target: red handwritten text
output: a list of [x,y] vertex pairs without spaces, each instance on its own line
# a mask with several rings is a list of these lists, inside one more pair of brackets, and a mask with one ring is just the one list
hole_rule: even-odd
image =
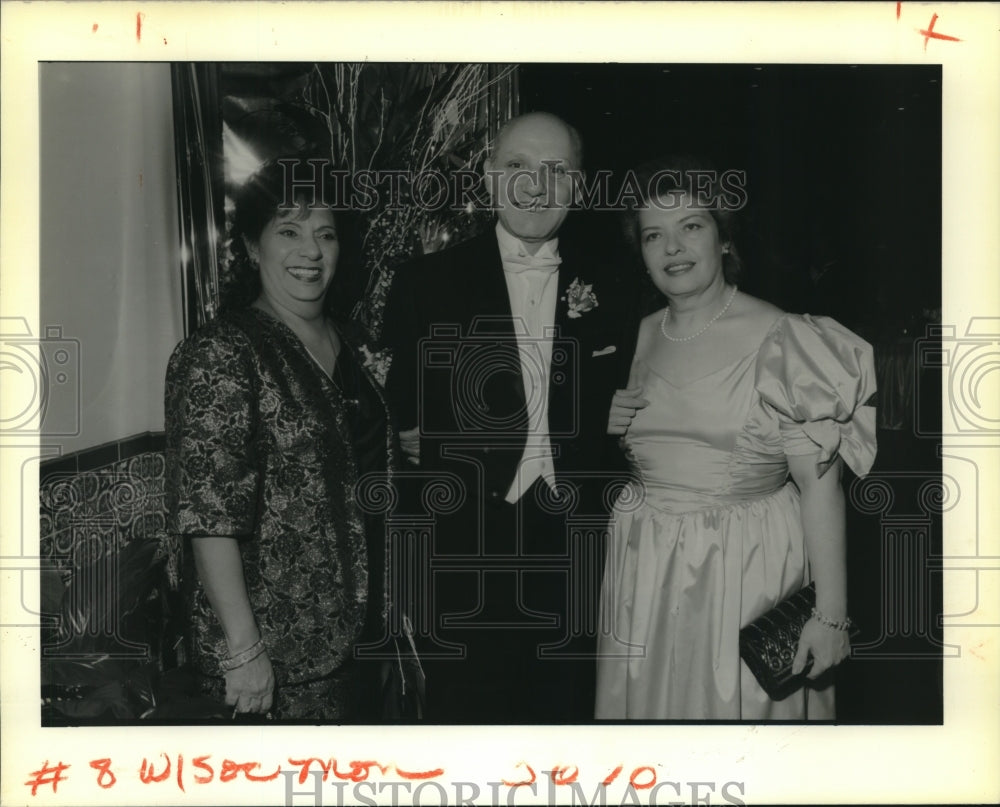
[[556,766],[549,774],[554,785],[567,785],[577,781],[579,774],[579,769],[575,766]]
[[[657,779],[655,770],[649,766],[644,766],[635,769],[632,773],[629,780],[631,786],[638,790],[651,788],[656,783]],[[650,778],[646,781],[640,782],[639,779],[642,774],[648,774]]]
[[394,767],[396,772],[401,778],[411,780],[425,780],[439,777],[444,774],[444,768],[438,768],[426,771],[406,771],[398,767]]
[[91,760],[89,764],[91,767],[98,771],[97,784],[103,789],[107,789],[112,787],[116,783],[117,779],[113,772],[110,770],[111,762],[111,758],[101,758],[103,759]]
[[[252,782],[265,782],[275,780],[280,774],[280,765],[273,772],[257,773],[262,767],[260,763],[255,761],[239,762],[226,758],[221,761],[218,773],[218,782],[229,782],[241,777]],[[163,782],[170,776],[173,768],[177,785],[181,792],[185,791],[184,776],[184,757],[180,754],[176,755],[176,763],[172,765],[171,756],[161,752],[165,762],[164,768],[158,772],[153,762],[143,758],[139,771],[139,779],[144,784]],[[193,781],[198,785],[208,784],[216,778],[216,770],[209,762],[211,755],[201,755],[193,759],[192,765],[198,772],[193,775]]]
[[[241,779],[250,782],[269,782],[277,779],[282,773],[281,763],[269,768],[254,760],[239,761],[228,758],[214,760],[210,754],[190,757],[186,767],[184,754],[162,752],[152,759],[144,756],[135,771],[139,782],[147,786],[173,781],[181,792],[186,792],[186,785],[205,785],[215,782],[226,783]],[[425,781],[441,777],[446,773],[443,767],[421,770],[409,770],[375,760],[339,760],[333,757],[288,757],[286,762],[297,770],[297,782],[304,786],[310,776],[322,772],[321,781],[327,782],[333,779],[356,784],[369,782],[374,774],[383,778],[394,773],[400,780]],[[538,779],[537,770],[547,774],[552,787],[577,787],[582,772],[577,765],[558,764],[549,769],[537,769],[523,759],[514,765],[515,776],[491,784],[511,788],[534,787]],[[41,787],[51,786],[53,794],[57,792],[59,784],[67,781],[66,773],[71,766],[61,761],[52,765],[47,759],[38,770],[32,772],[26,783],[34,797]],[[105,790],[113,788],[122,777],[113,771],[113,761],[109,757],[89,760],[89,765],[96,773],[96,785]],[[628,786],[635,790],[648,790],[657,785],[658,777],[655,767],[646,765],[633,768],[628,776]],[[606,774],[600,785],[605,788],[618,780],[626,768],[619,763]],[[410,787],[401,784],[385,786]]]
[[343,764],[347,767],[342,772],[335,758],[323,759],[313,757],[298,759],[288,758],[289,763],[298,768],[298,783],[304,785],[314,765],[322,771],[322,781],[327,782],[331,773],[339,780],[358,782],[368,781],[373,769],[377,769],[384,777],[393,768],[399,777],[409,780],[425,780],[443,776],[444,768],[421,771],[408,771],[393,765],[386,765],[373,760],[353,761]]
[[529,773],[529,778],[523,780],[515,781],[501,780],[503,784],[509,787],[518,787],[531,785],[536,781],[537,777],[533,768],[522,760],[516,767],[525,767]]
[[39,787],[51,784],[53,793],[57,792],[58,784],[65,780],[64,772],[71,766],[61,761],[52,767],[47,759],[40,769],[35,771],[30,774],[32,778],[25,782],[25,785],[30,786],[32,790],[32,796],[35,796]]
[[924,49],[926,52],[928,41],[932,38],[940,40],[953,41],[958,42],[962,40],[960,38],[939,33],[934,31],[934,26],[939,16],[934,12],[927,29],[920,29],[919,32],[924,38]]

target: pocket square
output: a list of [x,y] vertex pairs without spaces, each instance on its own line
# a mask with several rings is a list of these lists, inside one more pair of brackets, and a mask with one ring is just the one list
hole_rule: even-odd
[[592,352],[592,358],[610,354],[614,353],[617,349],[615,345],[610,345],[606,347]]

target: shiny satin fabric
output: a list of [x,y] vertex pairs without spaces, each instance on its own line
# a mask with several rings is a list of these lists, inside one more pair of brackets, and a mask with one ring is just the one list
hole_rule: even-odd
[[833,689],[803,689],[781,702],[770,701],[738,656],[738,630],[810,580],[796,487],[788,479],[787,455],[815,455],[821,467],[838,452],[859,476],[869,470],[875,454],[874,408],[864,405],[875,391],[871,346],[831,319],[785,315],[777,320],[760,346],[731,364],[678,387],[637,359],[634,367],[650,404],[636,414],[627,436],[627,449],[640,482],[627,489],[616,504],[602,592],[596,715],[599,719],[691,719],[696,720],[833,719]]

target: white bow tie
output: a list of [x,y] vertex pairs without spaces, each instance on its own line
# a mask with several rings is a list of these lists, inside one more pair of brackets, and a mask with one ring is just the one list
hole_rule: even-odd
[[518,273],[533,269],[548,273],[552,273],[557,270],[562,261],[561,257],[551,256],[525,255],[503,255],[502,259],[504,271]]

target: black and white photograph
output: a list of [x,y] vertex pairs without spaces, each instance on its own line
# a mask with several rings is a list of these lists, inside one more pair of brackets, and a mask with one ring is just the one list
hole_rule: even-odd
[[[158,22],[156,4],[136,13],[113,7],[118,40],[126,17],[133,58],[40,51],[34,62],[37,182],[21,215],[36,231],[37,287],[25,305],[4,301],[4,495],[17,501],[17,535],[4,528],[6,650],[16,633],[24,671],[4,688],[4,755],[11,753],[11,720],[26,721],[32,737],[3,793],[10,803],[153,803],[400,803],[439,802],[743,803],[814,801],[842,786],[845,799],[865,798],[842,774],[898,738],[923,746],[911,759],[934,758],[934,732],[984,715],[955,702],[953,669],[996,670],[995,545],[988,482],[996,473],[996,283],[954,285],[957,255],[985,263],[996,242],[996,154],[963,199],[946,192],[985,149],[949,117],[975,93],[949,95],[949,49],[969,45],[970,24],[997,19],[997,8],[947,16],[903,3],[882,9],[913,52],[811,57],[786,43],[723,54],[709,36],[704,56],[638,47],[627,59],[595,33],[592,52],[491,47],[480,60],[403,48],[380,59],[343,45],[296,50],[293,29],[271,29],[277,44],[216,56],[170,46],[186,27]],[[4,186],[4,241],[13,232],[9,173]],[[995,777],[971,782],[955,793],[997,791]],[[923,800],[909,787],[864,800]],[[108,36],[99,3],[84,33]],[[310,4],[300,4],[294,31],[310,29]],[[70,736],[94,746],[72,754]],[[789,759],[806,767],[783,779]],[[908,757],[897,747],[885,771]]]

